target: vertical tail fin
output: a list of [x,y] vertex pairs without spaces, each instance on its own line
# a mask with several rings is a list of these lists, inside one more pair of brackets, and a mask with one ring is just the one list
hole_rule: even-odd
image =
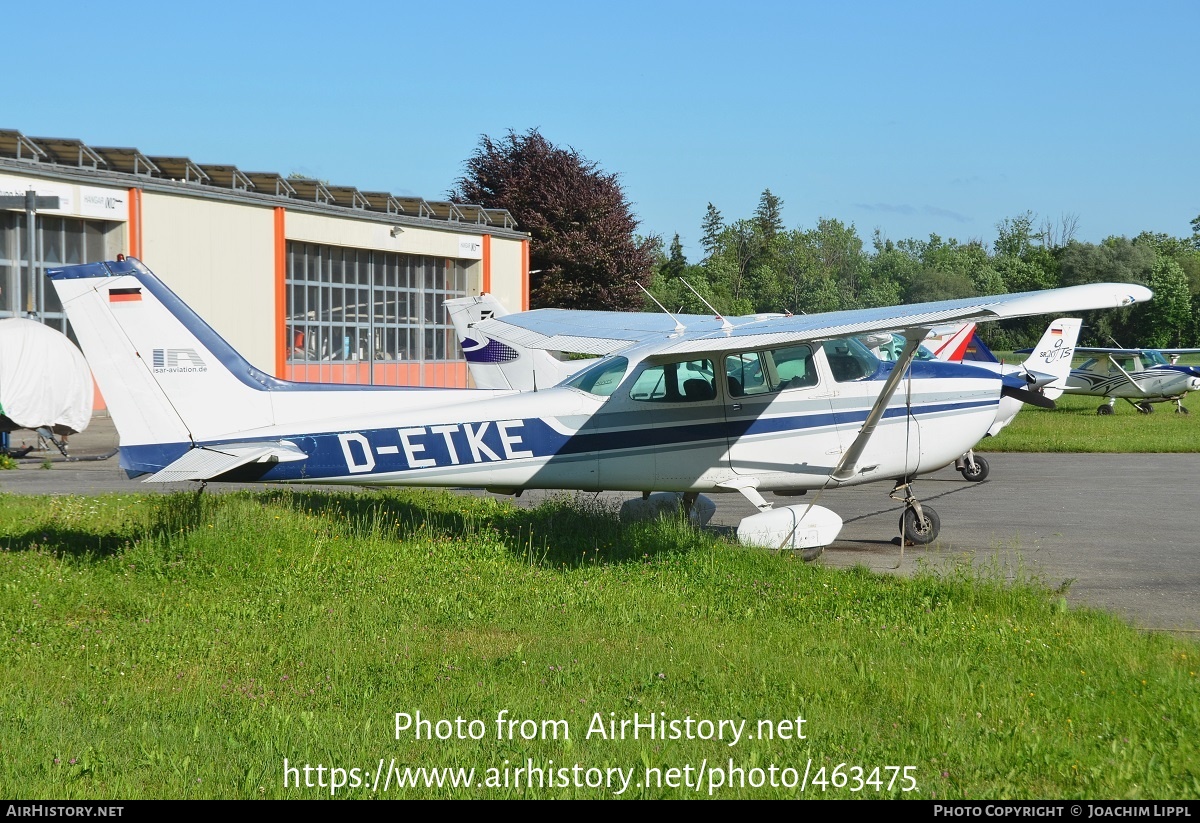
[[935,344],[929,345],[937,359],[949,362],[962,362],[968,346],[974,334],[976,324],[971,322],[962,325],[951,334],[943,338]]
[[510,314],[495,297],[489,294],[448,300],[445,304],[459,339],[472,378],[478,388],[528,391],[555,385],[594,361],[593,359],[581,360],[559,360],[547,351],[528,348],[513,342],[480,332],[474,327],[481,321],[495,317],[502,317]]
[[273,417],[269,389],[281,382],[252,366],[139,261],[128,260],[52,269],[48,272],[116,424],[122,446],[187,443],[216,438],[228,433],[272,425]]
[[1043,375],[1054,375],[1054,380],[1044,385],[1043,392],[1047,398],[1056,399],[1063,394],[1071,369],[1073,355],[1082,324],[1081,318],[1059,318],[1051,323],[1022,365],[1027,372],[1037,372]]

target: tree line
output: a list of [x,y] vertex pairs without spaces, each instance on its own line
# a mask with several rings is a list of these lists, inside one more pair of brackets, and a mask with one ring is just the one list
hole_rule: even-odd
[[[636,235],[637,221],[616,174],[608,173],[574,149],[555,146],[535,129],[495,139],[484,136],[448,195],[451,200],[507,209],[530,236],[530,303],[532,307],[659,311],[640,289],[645,286],[668,310],[702,314],[710,311],[687,287],[685,280],[719,312],[730,315],[770,312],[811,313],[1007,293],[1105,281],[1142,283],[1156,292],[1153,302],[1126,309],[1084,313],[1084,346],[1200,347],[1200,215],[1193,221],[1191,238],[1144,231],[1131,239],[1113,236],[1097,244],[1076,240],[1077,217],[1040,221],[1031,211],[1000,221],[994,243],[939,237],[893,241],[876,231],[866,244],[854,225],[823,217],[811,228],[786,229],[781,198],[764,189],[753,214],[730,221],[710,202],[700,224],[702,257],[697,263],[686,260],[678,233],[668,245],[661,237]],[[1031,344],[1039,337],[1047,318],[983,324],[979,331],[990,347],[1008,350]]]
[[[697,264],[687,261],[677,233],[669,245],[659,240],[649,290],[670,310],[702,314],[710,311],[683,282],[692,285],[717,311],[730,315],[770,312],[812,313],[1018,292],[1098,282],[1144,283],[1156,293],[1153,302],[1126,309],[1085,313],[1081,344],[1101,346],[1188,347],[1200,345],[1200,216],[1192,221],[1193,235],[1184,239],[1146,231],[1132,238],[1112,236],[1097,244],[1076,240],[1076,217],[1040,221],[1031,211],[1001,221],[991,247],[977,239],[961,241],[932,234],[928,238],[891,241],[876,230],[867,245],[854,227],[834,218],[820,218],[813,228],[785,229],[781,198],[764,189],[753,215],[728,221],[710,202],[701,224],[702,259]],[[1008,350],[1033,343],[1044,329],[1045,318],[983,324],[978,331],[990,347]],[[652,301],[646,300],[643,309],[658,311]]]

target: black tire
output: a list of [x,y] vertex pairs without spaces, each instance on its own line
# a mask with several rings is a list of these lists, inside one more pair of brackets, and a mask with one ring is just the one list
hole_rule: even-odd
[[977,455],[973,457],[974,467],[974,471],[969,460],[959,471],[963,478],[970,482],[980,482],[987,478],[990,472],[990,467],[987,460]]
[[799,550],[800,557],[805,562],[812,562],[819,558],[823,553],[825,546],[818,547]]
[[1180,413],[1185,415],[1189,414],[1189,410],[1185,407],[1179,406],[1176,410],[1177,413]]
[[935,541],[940,531],[940,518],[932,508],[927,506],[922,506],[922,512],[926,521],[923,529],[918,522],[915,509],[911,506],[905,509],[900,521],[900,529],[905,542],[918,545],[925,545]]
[[1149,414],[1153,413],[1154,409],[1153,405],[1148,402],[1144,402],[1137,405],[1138,411],[1143,414]]
[[1097,410],[1097,415],[1110,415],[1114,414],[1114,410],[1112,406],[1106,404],[1101,406]]

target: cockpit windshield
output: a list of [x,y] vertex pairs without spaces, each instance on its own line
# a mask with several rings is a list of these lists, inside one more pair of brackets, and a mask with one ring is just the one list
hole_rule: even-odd
[[[898,360],[903,350],[906,341],[903,335],[897,334],[891,334],[891,341],[880,344],[877,348],[879,360],[892,362]],[[915,356],[915,360],[936,360],[936,356],[922,344],[918,349]]]
[[608,397],[618,387],[628,368],[628,359],[620,356],[609,356],[566,381],[564,385],[570,386],[599,397]]
[[822,345],[835,382],[848,382],[871,377],[880,367],[880,361],[865,345],[854,337],[825,341]]

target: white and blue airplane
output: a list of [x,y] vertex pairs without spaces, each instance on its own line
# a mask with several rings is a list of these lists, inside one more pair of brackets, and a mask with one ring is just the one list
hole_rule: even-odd
[[[1071,373],[1071,365],[1082,323],[1080,319],[1063,317],[1050,322],[1036,346],[1026,351],[1030,354],[1021,364],[1004,364],[974,335],[976,323],[970,322],[947,330],[930,351],[924,345],[916,357],[964,363],[1001,374],[1021,377],[1036,395],[1021,398],[1007,397],[1001,399],[995,421],[985,436],[995,436],[1012,420],[1025,402],[1049,408],[1054,408],[1054,401],[1064,393]],[[986,458],[975,454],[972,448],[955,462],[955,468],[967,481],[980,482],[990,475],[990,467]],[[903,336],[886,334],[883,341],[871,341],[882,359],[893,359],[903,346]]]
[[[596,358],[572,359],[563,353],[528,348],[519,342],[528,335],[513,320],[488,324],[489,334],[482,333],[478,327],[484,320],[508,318],[510,314],[494,295],[484,294],[449,300],[444,303],[457,334],[472,377],[478,388],[503,388],[524,391],[536,390],[540,374],[542,386],[562,380],[594,363]],[[975,322],[960,324],[933,331],[916,351],[915,359],[964,363],[998,373],[1020,376],[1033,394],[1002,397],[995,419],[985,436],[996,436],[1027,402],[1050,408],[1064,390],[1081,326],[1080,319],[1060,318],[1050,323],[1028,358],[1021,364],[1004,364],[974,336]],[[893,332],[861,336],[859,340],[883,361],[895,361],[904,350],[905,336]],[[980,482],[988,477],[991,469],[986,459],[970,450],[955,461],[954,467],[967,481]],[[785,315],[764,314],[729,319],[734,326]],[[705,316],[685,316],[678,319],[693,324],[710,320]],[[634,314],[620,321],[638,324],[644,315]],[[652,511],[665,508],[667,499],[647,508]],[[734,375],[743,365],[739,362],[733,363]]]
[[[772,508],[762,491],[794,492],[881,481],[893,482],[893,495],[906,504],[901,522],[906,538],[924,544],[936,538],[941,519],[912,494],[911,478],[949,464],[973,446],[994,423],[1002,397],[1030,395],[1026,381],[960,364],[913,361],[919,344],[932,326],[1129,305],[1152,298],[1151,290],[1132,284],[1093,284],[1037,292],[732,323],[720,317],[689,326],[666,316],[540,310],[479,323],[485,334],[490,323],[518,322],[528,348],[607,355],[555,386],[528,392],[307,384],[279,380],[248,363],[137,259],[52,269],[48,272],[118,429],[122,468],[150,482],[232,481],[484,488],[512,493],[528,489],[603,490],[740,493],[760,510],[740,522],[737,535],[746,544],[799,550],[809,558],[837,538],[842,518],[815,503]],[[854,338],[881,331],[899,331],[907,340],[898,362],[883,364]]]
[[[455,330],[473,382],[479,389],[508,389],[520,391],[531,391],[555,385],[596,362],[600,358],[572,357],[569,353],[527,348],[515,340],[485,335],[476,330],[482,321],[505,317],[511,314],[493,294],[484,294],[446,300],[444,305]],[[522,335],[514,326],[512,331],[517,337]]]
[[1177,413],[1188,414],[1188,409],[1181,403],[1188,392],[1200,390],[1200,368],[1175,363],[1180,355],[1200,353],[1200,349],[1135,349],[1080,347],[1075,352],[1093,355],[1072,371],[1066,385],[1066,393],[1104,397],[1106,402],[1097,408],[1097,413],[1103,415],[1113,414],[1116,398],[1125,399],[1142,414],[1153,413],[1154,403],[1175,402]]

